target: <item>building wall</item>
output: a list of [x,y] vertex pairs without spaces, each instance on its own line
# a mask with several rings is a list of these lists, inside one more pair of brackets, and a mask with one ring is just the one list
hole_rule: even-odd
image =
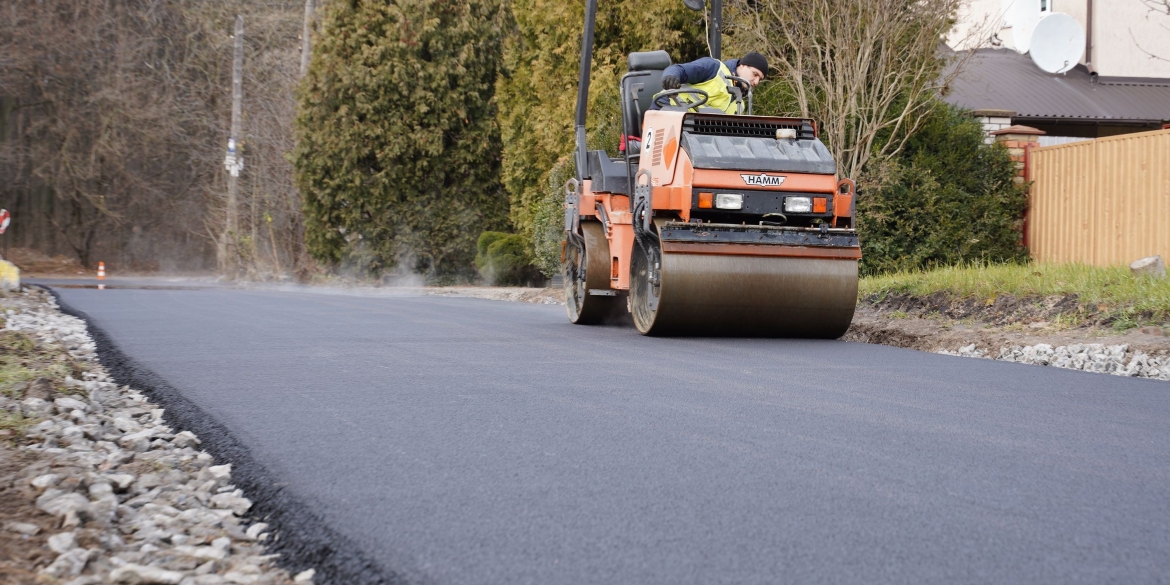
[[[1170,15],[1151,13],[1146,5],[1139,0],[1111,0],[1107,2],[1097,0],[1094,5],[1093,66],[1099,75],[1105,77],[1141,77],[1170,78]],[[1152,58],[1149,53],[1157,55],[1162,59]]]
[[997,35],[1004,47],[1013,48],[1012,29],[1003,27],[1005,10],[1001,7],[1001,0],[971,0],[963,6],[957,17],[955,26],[948,35],[946,41],[949,47],[955,50],[966,50],[996,46],[991,36]]
[[[1170,16],[1163,13],[1151,12],[1147,4],[1140,0],[1093,0],[1092,67],[1101,77],[1117,77],[1170,78]],[[1039,0],[971,0],[958,15],[956,26],[946,39],[951,48],[959,50],[997,46],[1014,50],[1016,27],[1010,26],[1013,5],[1017,1],[1030,1],[1039,7]],[[1065,13],[1075,18],[1084,29],[1087,23],[1087,0],[1050,0],[1052,11]],[[1085,63],[1086,55],[1082,56],[1081,63]],[[1162,58],[1151,58],[1150,53]]]

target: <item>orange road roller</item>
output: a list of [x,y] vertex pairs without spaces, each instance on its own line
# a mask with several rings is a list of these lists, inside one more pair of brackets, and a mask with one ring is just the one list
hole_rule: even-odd
[[585,112],[596,0],[587,0],[576,122],[576,177],[566,184],[565,236],[562,267],[568,317],[575,324],[599,324],[629,317],[642,334],[838,338],[849,328],[856,304],[861,253],[853,218],[856,193],[854,181],[837,178],[835,161],[818,136],[814,120],[751,115],[750,84],[742,96],[744,116],[705,108],[706,92],[688,87],[662,92],[661,76],[672,60],[665,51],[631,53],[620,89],[624,136],[619,156],[585,148]]

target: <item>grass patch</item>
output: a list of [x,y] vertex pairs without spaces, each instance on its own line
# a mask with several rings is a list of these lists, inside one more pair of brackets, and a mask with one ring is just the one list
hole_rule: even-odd
[[26,417],[22,416],[19,412],[11,412],[0,409],[0,440],[7,440],[10,444],[14,444],[22,439],[27,429],[40,422],[40,418]]
[[[977,299],[991,306],[999,296],[1009,295],[1018,299],[1075,296],[1082,313],[1109,315],[1108,322],[1117,329],[1126,329],[1150,323],[1163,323],[1170,320],[1170,279],[1132,276],[1126,266],[1098,267],[1075,264],[975,264],[924,271],[906,271],[862,278],[858,291],[862,298],[876,297],[880,299],[892,294],[903,294],[921,297],[941,293],[960,299]],[[1080,320],[1070,316],[1070,320]]]
[[47,378],[52,382],[55,391],[68,394],[81,394],[80,389],[65,387],[64,383],[67,375],[81,380],[86,367],[60,348],[40,344],[30,336],[21,331],[0,331],[0,393],[10,398],[21,399],[24,388],[28,382],[38,378]]

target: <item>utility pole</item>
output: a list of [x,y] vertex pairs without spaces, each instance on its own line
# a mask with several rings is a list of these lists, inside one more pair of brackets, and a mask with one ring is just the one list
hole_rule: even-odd
[[300,75],[303,77],[306,73],[309,65],[311,44],[310,46],[311,21],[313,14],[313,0],[306,0],[304,18],[302,38],[302,52],[300,70]]
[[243,166],[242,157],[238,151],[238,139],[241,135],[242,113],[243,26],[243,18],[239,14],[235,21],[233,70],[232,75],[232,113],[230,134],[225,166],[229,172],[225,231],[222,244],[221,271],[236,272],[238,256],[237,246],[239,226],[238,217],[238,183],[239,173]]

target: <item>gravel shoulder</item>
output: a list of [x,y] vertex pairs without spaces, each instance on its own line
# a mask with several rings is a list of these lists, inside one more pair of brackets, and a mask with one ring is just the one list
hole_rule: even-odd
[[277,563],[279,556],[268,547],[276,532],[253,511],[253,503],[234,482],[231,464],[216,465],[216,458],[201,448],[201,439],[190,430],[174,430],[165,417],[165,409],[128,385],[118,385],[98,359],[98,350],[82,319],[62,313],[51,295],[37,288],[0,297],[3,320],[0,339],[4,346],[0,394],[0,546],[0,583],[62,583],[86,585],[101,583],[149,583],[188,585],[312,583],[315,570],[300,571],[295,577]]

